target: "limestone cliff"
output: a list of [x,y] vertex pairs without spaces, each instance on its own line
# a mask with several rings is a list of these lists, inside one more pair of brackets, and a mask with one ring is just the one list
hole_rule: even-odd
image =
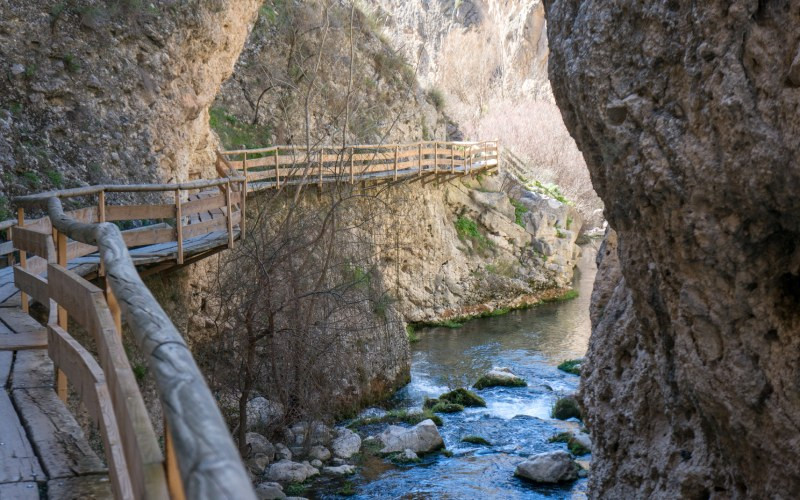
[[800,101],[800,2],[616,2],[553,0],[547,2],[551,81],[566,122],[586,157],[597,192],[604,200],[609,224],[616,229],[616,250],[613,236],[606,242],[593,301],[593,331],[581,394],[594,440],[591,491],[596,498],[784,498],[800,490],[800,475],[794,465],[800,457],[800,429],[798,306],[800,298],[800,223],[798,121]]
[[256,0],[222,2],[217,0],[163,3],[83,1],[62,2],[13,1],[0,4],[0,150],[1,184],[0,219],[7,218],[7,198],[29,192],[107,182],[181,181],[200,176],[212,164],[214,140],[209,134],[207,109],[225,78],[229,75],[245,41],[259,4]]

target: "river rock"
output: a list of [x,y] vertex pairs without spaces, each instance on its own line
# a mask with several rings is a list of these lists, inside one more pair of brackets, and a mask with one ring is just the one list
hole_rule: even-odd
[[281,485],[276,482],[262,482],[255,487],[255,493],[258,500],[270,500],[285,499],[286,495],[283,493]]
[[334,467],[330,466],[322,468],[322,473],[324,474],[336,476],[343,476],[350,475],[354,474],[356,470],[354,466],[345,464]]
[[508,367],[493,367],[491,370],[481,377],[479,379],[474,385],[475,388],[480,389],[497,386],[519,387],[528,385],[523,378],[516,376]]
[[430,418],[423,421],[411,428],[407,428],[391,425],[383,432],[377,436],[384,446],[381,450],[381,453],[388,453],[399,452],[409,449],[416,453],[427,453],[441,448],[445,445],[436,425]]
[[247,403],[247,430],[260,429],[271,426],[283,417],[284,411],[283,406],[278,403],[270,401],[263,397],[255,397]]
[[308,478],[319,474],[319,470],[306,463],[299,463],[286,460],[282,460],[271,465],[267,472],[267,478],[271,481],[275,481],[284,483],[293,482],[303,482]]
[[317,459],[313,459],[310,463],[311,466],[316,468],[319,469],[323,466],[323,462],[321,460]]
[[322,422],[315,421],[311,423],[305,422],[296,423],[290,428],[291,432],[294,437],[294,443],[296,446],[317,445],[326,445],[330,443],[332,436],[331,429]]
[[263,435],[253,432],[249,432],[245,435],[248,450],[251,455],[260,454],[266,455],[271,462],[274,458],[275,448]]
[[263,453],[254,454],[249,458],[245,462],[248,469],[253,475],[258,476],[262,475],[264,473],[265,469],[270,463],[270,459]]
[[331,447],[333,454],[337,457],[346,459],[351,457],[360,450],[362,440],[358,434],[346,428],[336,428],[337,437],[331,442]]
[[281,443],[277,443],[275,446],[276,451],[275,452],[275,459],[280,460],[290,460],[294,457],[290,449]]
[[575,463],[570,454],[562,450],[533,455],[527,460],[519,464],[515,471],[515,475],[535,482],[546,483],[554,483],[577,480],[578,476],[578,470],[581,468]]
[[316,459],[324,462],[330,459],[332,455],[330,451],[326,447],[319,445],[313,445],[310,449],[307,455],[310,459]]
[[579,444],[583,447],[591,452],[592,446],[592,441],[590,435],[586,433],[582,432],[574,432],[571,439]]

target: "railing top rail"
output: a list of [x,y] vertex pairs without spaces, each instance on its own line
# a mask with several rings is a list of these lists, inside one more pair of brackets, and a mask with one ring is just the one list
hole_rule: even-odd
[[[97,185],[53,191],[15,197],[12,201],[19,206],[27,206],[45,204],[50,198],[68,198],[92,195],[102,192],[162,192],[180,190],[191,190],[217,186],[226,184],[230,182],[241,182],[245,180],[245,176],[232,176],[223,178],[192,181],[181,183],[155,184],[119,184]],[[5,229],[15,224],[8,221],[0,223],[0,229]]]
[[142,354],[146,357],[150,373],[154,374],[156,384],[174,441],[182,481],[188,498],[206,499],[227,498],[255,499],[249,478],[217,404],[185,341],[140,277],[118,227],[111,223],[89,224],[78,222],[65,215],[59,197],[51,197],[48,201],[48,213],[54,227],[76,241],[97,246],[106,269],[107,278]]
[[[383,149],[399,147],[408,147],[417,146],[423,144],[439,144],[437,145],[451,144],[461,146],[475,145],[499,142],[494,138],[493,140],[477,141],[421,141],[406,143],[378,144],[362,144],[346,145],[344,149],[356,148],[358,149],[362,148]],[[291,149],[296,150],[305,150],[308,148],[303,145],[275,145],[268,147],[248,149],[220,150],[219,153],[223,155],[245,154],[243,153],[254,154],[270,152],[277,150]],[[312,147],[311,150],[332,149],[341,150],[343,146],[327,145],[321,145],[316,147]]]

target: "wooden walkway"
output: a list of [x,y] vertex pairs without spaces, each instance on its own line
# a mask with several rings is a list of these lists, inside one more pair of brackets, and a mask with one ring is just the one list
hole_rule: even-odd
[[[383,183],[436,180],[475,174],[497,167],[497,143],[433,143],[404,145],[352,146],[339,150],[321,149],[310,153],[291,146],[220,152],[216,163],[219,179],[162,185],[93,186],[17,198],[18,219],[0,223],[0,230],[10,230],[11,240],[0,245],[0,255],[11,264],[0,270],[0,457],[0,498],[254,498],[250,483],[218,408],[183,339],[138,276],[184,266],[231,246],[245,234],[246,194],[285,186],[339,182]],[[123,318],[147,359],[150,372],[154,373],[165,412],[164,447],[159,446],[120,339]],[[68,404],[69,386],[95,425],[103,450],[91,446]],[[106,195],[125,192],[129,199],[142,192],[162,202],[121,205],[107,204]],[[70,335],[68,318],[94,338],[96,357]],[[84,208],[63,213],[60,199],[96,200]],[[25,219],[25,207],[47,205],[49,216],[38,219]],[[108,226],[107,222],[139,225],[123,231]],[[102,290],[89,281],[99,281]]]

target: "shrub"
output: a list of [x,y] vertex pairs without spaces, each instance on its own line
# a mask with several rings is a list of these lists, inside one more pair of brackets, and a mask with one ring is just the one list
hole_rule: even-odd
[[440,89],[434,87],[429,90],[427,95],[429,101],[439,112],[443,111],[445,104],[445,100],[444,95]]
[[515,210],[515,223],[524,228],[525,226],[522,220],[523,215],[528,212],[528,208],[518,200],[510,197],[509,202],[514,206]]
[[439,400],[467,407],[485,407],[486,403],[484,399],[479,396],[475,393],[465,388],[459,388],[450,392],[442,394],[439,398]]
[[489,441],[482,437],[474,435],[469,435],[464,437],[463,437],[461,441],[467,443],[478,445],[492,446]]
[[432,407],[431,411],[435,413],[455,413],[460,412],[464,410],[464,406],[459,404],[452,403],[446,402],[439,402]]
[[413,325],[408,325],[406,326],[407,336],[409,343],[415,343],[419,341],[420,339],[418,334],[417,334]]
[[303,496],[308,488],[308,484],[294,482],[289,484],[288,484],[284,490],[284,493],[288,496]]
[[480,252],[490,249],[493,245],[491,241],[486,238],[478,229],[477,223],[473,220],[465,216],[459,216],[455,223],[455,227],[459,238],[463,241],[468,239],[472,241],[476,249]]
[[551,417],[561,420],[566,420],[570,418],[574,418],[581,419],[581,413],[577,402],[573,397],[569,396],[567,397],[559,398],[555,403],[551,411]]
[[486,388],[499,386],[508,387],[523,387],[527,386],[527,382],[523,379],[518,377],[511,378],[503,377],[496,377],[485,375],[480,377],[473,387],[480,390]]
[[555,435],[548,439],[549,443],[558,442],[567,444],[568,449],[573,455],[578,456],[586,455],[591,451],[576,440],[571,432],[562,432]]

